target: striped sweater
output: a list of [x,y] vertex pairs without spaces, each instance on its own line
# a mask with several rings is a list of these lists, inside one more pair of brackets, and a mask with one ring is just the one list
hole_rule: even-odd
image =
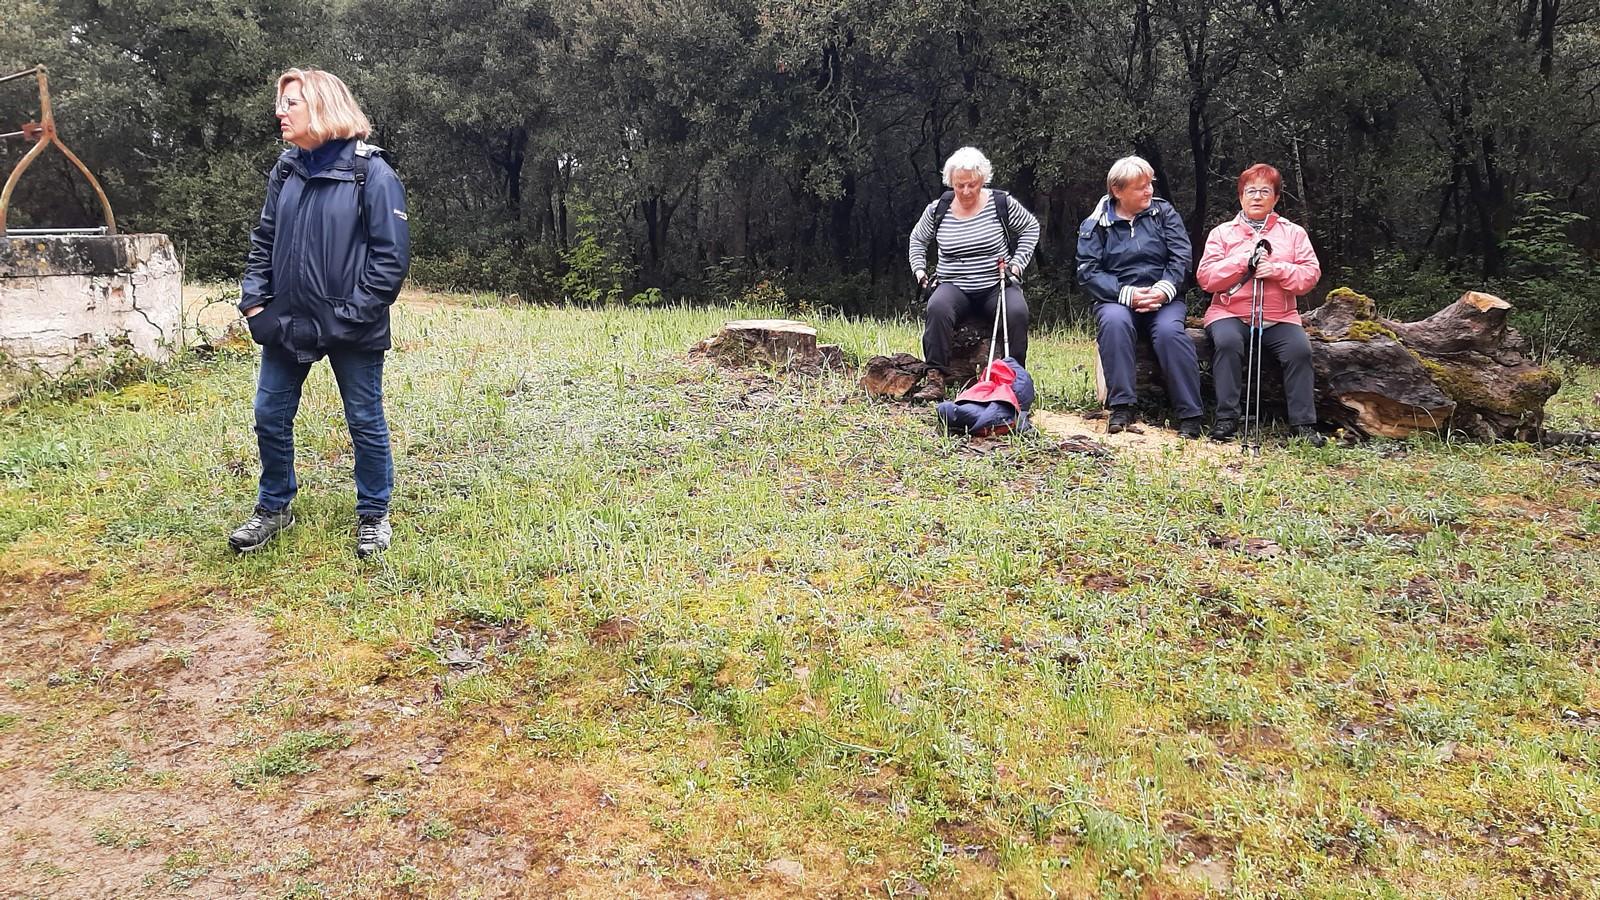
[[[952,210],[939,226],[937,270],[939,281],[971,292],[991,288],[999,282],[997,260],[1007,255],[1005,237],[996,213],[993,192],[988,191],[982,208],[977,214],[965,219],[958,218]],[[1019,270],[1027,266],[1035,250],[1041,232],[1037,219],[1012,196],[1009,200],[1010,229],[1017,239],[1016,251],[1011,259]],[[933,220],[938,202],[936,198],[926,208],[910,236],[909,259],[912,271],[927,270],[927,247],[933,236]]]

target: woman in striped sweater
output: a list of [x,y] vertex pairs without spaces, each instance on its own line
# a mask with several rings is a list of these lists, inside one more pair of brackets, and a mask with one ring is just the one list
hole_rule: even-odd
[[[928,301],[922,352],[927,362],[946,371],[953,332],[962,318],[972,316],[988,322],[995,316],[1002,263],[1016,280],[1032,258],[1041,230],[1036,218],[1006,193],[986,187],[994,174],[990,161],[975,147],[963,147],[952,154],[943,166],[943,182],[952,189],[927,206],[910,236],[909,259],[914,276],[925,288],[930,282],[926,253],[930,242],[937,241],[937,286]],[[1026,366],[1028,310],[1021,288],[1014,280],[1006,289],[1006,319],[1013,359]]]

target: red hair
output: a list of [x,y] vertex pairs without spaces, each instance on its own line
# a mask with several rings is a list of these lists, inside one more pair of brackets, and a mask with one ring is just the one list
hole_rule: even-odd
[[1266,181],[1272,189],[1275,195],[1281,194],[1281,175],[1275,167],[1264,163],[1257,163],[1244,170],[1239,177],[1237,187],[1238,193],[1242,195],[1246,185],[1253,181]]

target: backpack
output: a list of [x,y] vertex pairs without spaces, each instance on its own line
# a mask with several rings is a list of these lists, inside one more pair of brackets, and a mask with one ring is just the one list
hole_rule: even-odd
[[[1009,219],[1009,193],[998,189],[991,189],[996,215],[1001,225],[1008,257],[1015,254],[1017,241],[1011,230]],[[934,211],[932,231],[936,241],[938,232],[953,203],[954,190],[946,190],[941,195]]]

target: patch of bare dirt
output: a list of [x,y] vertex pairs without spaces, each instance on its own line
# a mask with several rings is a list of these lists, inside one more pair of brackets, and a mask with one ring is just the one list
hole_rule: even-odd
[[1030,413],[1030,421],[1039,430],[1058,440],[1077,446],[1090,442],[1098,443],[1113,451],[1129,450],[1142,453],[1158,453],[1172,449],[1197,458],[1224,460],[1238,458],[1242,452],[1237,443],[1218,443],[1208,439],[1190,440],[1181,438],[1174,430],[1142,422],[1136,423],[1131,429],[1115,434],[1106,434],[1107,418],[1091,418],[1077,413],[1036,410]]
[[1164,823],[1165,831],[1174,837],[1176,846],[1176,859],[1164,867],[1169,874],[1180,874],[1191,881],[1200,883],[1209,891],[1225,893],[1232,890],[1232,848],[1217,837],[1192,828],[1188,817],[1171,815]]
[[[418,677],[335,696],[319,693],[281,653],[271,629],[253,616],[202,606],[171,607],[125,618],[116,628],[69,611],[92,580],[79,572],[0,576],[0,627],[7,649],[0,662],[0,894],[67,897],[276,896],[310,884],[337,896],[385,896],[414,892],[443,896],[678,896],[689,886],[668,886],[615,862],[617,855],[650,841],[649,817],[617,808],[631,790],[566,761],[505,758],[518,744],[508,723],[451,719],[437,707],[432,678]],[[262,779],[259,790],[236,786],[233,770],[291,731],[338,734],[332,746],[309,753],[310,772]],[[485,665],[522,636],[512,627],[450,621],[439,626],[434,643],[448,667]]]
[[164,610],[139,617],[128,629],[145,638],[119,644],[108,639],[104,627],[66,611],[66,599],[88,583],[83,577],[8,585],[0,628],[8,635],[8,652],[0,661],[0,710],[17,718],[0,735],[0,765],[7,785],[0,795],[0,875],[7,887],[27,894],[83,897],[150,896],[191,889],[206,895],[237,894],[237,878],[219,878],[214,860],[217,835],[243,851],[293,838],[299,816],[285,798],[244,798],[227,788],[223,750],[237,733],[230,714],[273,664],[269,634],[252,618],[200,608]]

